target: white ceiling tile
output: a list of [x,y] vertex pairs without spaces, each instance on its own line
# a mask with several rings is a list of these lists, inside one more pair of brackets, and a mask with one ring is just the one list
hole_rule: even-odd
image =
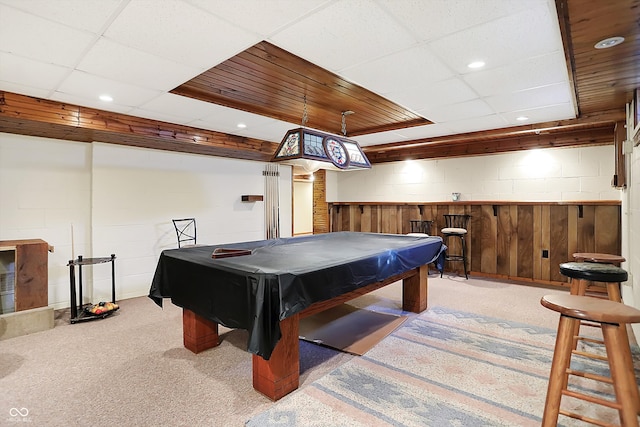
[[451,129],[445,124],[435,123],[429,125],[399,129],[397,132],[405,138],[410,140],[423,138],[427,138],[441,136],[451,134]]
[[430,43],[431,48],[448,65],[458,73],[463,75],[472,71],[467,68],[468,63],[477,60],[483,60],[487,65],[487,69],[497,67],[529,57],[542,55],[562,50],[562,43],[556,17],[551,15],[548,5],[544,4],[525,11],[461,31]]
[[367,146],[419,139],[448,135],[452,133],[451,129],[445,125],[437,123],[423,126],[419,126],[372,134],[358,136],[353,138],[362,146]]
[[418,46],[342,70],[341,74],[360,85],[380,94],[383,94],[405,90],[425,82],[438,82],[453,76],[451,70],[446,66],[424,46]]
[[276,143],[280,143],[284,137],[287,131],[296,127],[288,123],[277,120],[270,120],[267,122],[253,126],[248,126],[246,129],[234,132],[234,133],[251,138],[262,139]]
[[[565,103],[561,104],[546,106],[542,108],[514,111],[500,114],[509,122],[509,125],[518,126],[535,123],[567,119],[572,119],[576,117],[575,111],[571,103]],[[519,121],[515,119],[521,116],[529,117],[527,121]]]
[[88,100],[97,99],[100,95],[105,93],[111,95],[114,99],[113,103],[101,103],[102,107],[110,111],[111,106],[127,106],[130,108],[145,103],[159,95],[160,91],[152,90],[107,79],[93,75],[78,71],[74,71],[70,75],[60,86],[58,90],[58,94],[65,94],[84,98]]
[[0,81],[15,83],[43,90],[47,93],[53,90],[57,87],[67,74],[71,72],[69,68],[41,62],[18,56],[0,52]]
[[0,4],[0,51],[35,59],[41,62],[56,64],[66,66],[75,66],[82,54],[94,41],[94,36],[90,33],[78,30],[40,18]]
[[336,71],[413,46],[417,42],[407,30],[397,23],[375,3],[371,0],[343,0],[334,3],[312,15],[298,21],[270,38],[272,42],[286,50],[331,71]]
[[102,37],[81,60],[76,69],[118,81],[159,90],[167,91],[172,89],[200,74],[200,69],[193,67],[189,67],[182,64],[125,46],[106,39]]
[[36,88],[19,83],[9,82],[4,81],[0,80],[0,90],[10,92],[27,96],[31,96],[46,99],[52,91],[40,88]]
[[401,1],[395,0],[376,0],[423,41],[431,40],[511,14],[536,5],[546,4],[548,0],[483,0],[478,3],[478,7],[470,7],[470,0],[405,0]]
[[103,102],[98,99],[89,98],[67,93],[56,92],[49,98],[52,100],[67,104],[75,105],[104,111],[108,111],[123,114],[128,114],[131,110],[131,106],[122,105],[111,103],[108,104]]
[[479,99],[468,101],[456,104],[440,106],[441,107],[418,110],[418,113],[432,121],[439,123],[444,123],[457,120],[475,117],[480,117],[489,115],[493,113],[493,110],[483,101]]
[[[189,125],[206,129],[217,130],[221,132],[242,135],[254,135],[254,130],[263,126],[267,126],[275,121],[270,118],[217,105],[211,104],[207,115],[188,123]],[[284,135],[284,131],[300,126],[292,124],[283,125],[286,129],[277,137],[278,143]],[[244,124],[248,127],[240,130],[237,126],[239,122]]]
[[563,52],[555,52],[550,54],[529,58],[500,67],[487,70],[481,70],[463,76],[464,81],[482,96],[487,96],[511,92],[558,83],[568,83],[568,76],[565,59]]
[[80,1],[76,0],[3,0],[2,2],[24,11],[71,27],[91,31],[89,32],[98,33],[122,4],[122,0],[84,0]]
[[184,2],[177,0],[162,0],[160,8],[157,3],[146,0],[132,0],[108,28],[104,35],[122,44],[190,66],[208,69],[260,41],[259,37]]
[[127,114],[138,117],[140,117],[163,122],[182,125],[186,125],[192,119],[186,119],[183,117],[175,116],[171,114],[166,114],[161,112],[155,111],[147,110],[143,108],[133,108],[128,111]]
[[159,114],[180,118],[180,122],[184,123],[208,116],[223,107],[196,99],[170,93],[162,93],[161,95],[141,105],[140,109],[150,112],[156,112]]
[[491,115],[452,121],[448,121],[444,125],[452,130],[452,133],[465,133],[493,129],[497,129],[507,127],[508,125],[507,121],[499,115],[493,114]]
[[542,87],[488,97],[484,98],[487,103],[493,107],[499,113],[511,111],[529,109],[571,102],[571,92],[568,84],[555,84]]
[[357,136],[350,138],[357,141],[359,145],[363,147],[387,143],[403,141],[407,138],[400,134],[395,130],[393,131],[389,131]]
[[459,78],[455,78],[433,83],[429,80],[419,81],[425,85],[415,87],[399,92],[395,92],[386,94],[387,97],[397,103],[406,107],[410,106],[414,111],[431,110],[437,107],[444,105],[456,104],[478,98],[477,94]]
[[330,1],[326,0],[280,0],[258,1],[200,0],[188,0],[188,2],[244,29],[261,35],[266,38],[281,28],[301,18]]

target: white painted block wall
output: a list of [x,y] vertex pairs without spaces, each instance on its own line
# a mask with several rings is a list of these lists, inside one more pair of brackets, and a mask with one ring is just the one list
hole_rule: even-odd
[[[242,194],[264,194],[264,163],[153,150],[99,143],[88,144],[0,133],[0,240],[41,238],[55,246],[55,253],[49,255],[49,305],[57,309],[69,306],[69,284],[68,261],[80,255],[87,257],[103,257],[116,253],[116,290],[118,300],[147,294],[159,255],[163,249],[175,248],[177,241],[171,218],[196,217],[199,243],[215,244],[265,239],[264,202],[241,202]],[[110,299],[111,273],[107,264],[84,268],[87,300],[95,302]],[[289,166],[280,166],[280,219],[282,237],[291,236],[291,172]]]
[[342,173],[332,172],[327,173],[327,202],[430,202],[451,201],[453,192],[461,193],[460,200],[483,201],[560,201],[583,200],[620,200],[620,191],[611,187],[611,180],[614,173],[614,145],[587,147],[534,150],[483,156],[446,159],[422,160],[377,164],[369,170]]
[[[624,192],[622,199],[622,229],[627,232],[623,237],[623,249],[622,254],[626,257],[627,261],[621,265],[629,274],[629,279],[622,288],[622,295],[624,303],[640,308],[640,146],[635,146],[633,151],[625,156],[627,160],[627,188]],[[632,325],[636,339],[640,338],[640,324]]]

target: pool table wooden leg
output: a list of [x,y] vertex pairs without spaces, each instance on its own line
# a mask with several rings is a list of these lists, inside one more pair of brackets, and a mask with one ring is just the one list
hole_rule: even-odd
[[270,359],[266,360],[257,355],[253,354],[253,388],[274,401],[279,399],[298,388],[299,384],[299,315],[296,314],[279,322],[282,335],[271,355]]
[[184,347],[196,354],[219,345],[218,324],[198,315],[190,310],[183,308],[183,341]]
[[427,294],[428,288],[427,284],[428,272],[428,265],[423,265],[417,269],[418,273],[403,279],[403,310],[417,313],[421,313],[427,309]]

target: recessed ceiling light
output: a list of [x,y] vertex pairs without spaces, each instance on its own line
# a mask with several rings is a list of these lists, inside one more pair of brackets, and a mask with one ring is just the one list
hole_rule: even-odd
[[515,119],[518,121],[524,121],[528,120],[528,117],[524,116],[520,116]]
[[468,68],[475,69],[481,68],[485,66],[485,62],[481,61],[475,61],[468,64]]
[[247,125],[243,123],[238,123],[237,126],[237,128],[243,129],[247,127]]
[[112,102],[113,100],[113,99],[110,95],[106,94],[104,94],[99,96],[99,99],[104,102]]
[[600,41],[593,46],[597,49],[603,49],[612,47],[620,44],[625,40],[624,37],[617,36],[615,37],[611,37]]

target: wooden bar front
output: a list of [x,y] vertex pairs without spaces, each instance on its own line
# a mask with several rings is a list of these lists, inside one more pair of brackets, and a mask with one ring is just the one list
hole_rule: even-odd
[[[475,202],[460,201],[456,202],[425,203],[337,202],[328,204],[332,232],[345,231],[406,234],[410,231],[410,220],[433,220],[432,234],[442,236],[440,232],[444,225],[443,214],[468,214],[472,216],[468,229],[467,240],[467,256],[471,273],[481,276],[568,287],[567,279],[560,274],[559,264],[573,260],[573,252],[596,252],[617,255],[621,253],[621,207],[619,201],[549,202],[487,201]],[[460,250],[458,241],[450,240],[451,251],[455,253]],[[444,269],[462,268],[460,263],[447,263]]]

